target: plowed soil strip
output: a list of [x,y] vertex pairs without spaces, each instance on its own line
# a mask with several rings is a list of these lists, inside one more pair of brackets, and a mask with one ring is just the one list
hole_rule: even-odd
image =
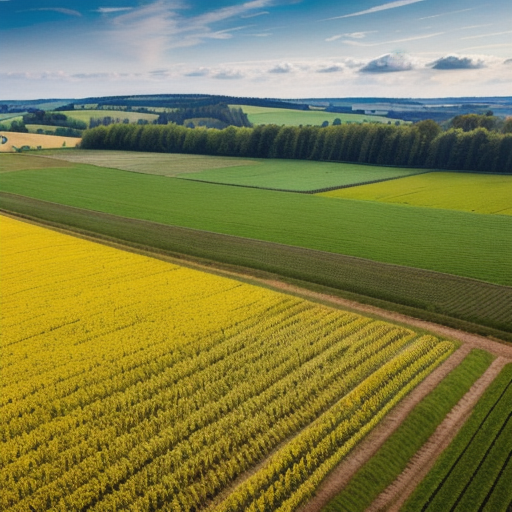
[[458,366],[470,351],[471,346],[463,345],[435,370],[393,409],[366,438],[362,443],[357,446],[323,482],[312,499],[300,509],[300,512],[318,512],[323,507],[343,489],[354,475],[379,449],[401,424],[416,405],[436,387],[454,368]]
[[367,512],[375,512],[380,511],[397,512],[419,483],[428,473],[441,453],[451,442],[484,392],[508,361],[504,358],[498,357],[481,377],[475,383],[466,394],[450,412],[429,439],[410,461],[407,467],[395,481],[385,490],[381,493],[367,510]]

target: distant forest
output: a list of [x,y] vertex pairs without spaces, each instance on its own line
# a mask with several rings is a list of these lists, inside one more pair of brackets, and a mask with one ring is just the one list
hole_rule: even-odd
[[[107,149],[198,154],[260,158],[277,158],[353,162],[371,164],[501,173],[512,173],[512,134],[493,131],[481,126],[464,131],[472,126],[452,128],[443,132],[440,126],[432,120],[425,120],[412,125],[350,124],[325,127],[308,126],[302,127],[263,125],[252,128],[231,126],[222,130],[194,129],[174,124],[145,126],[117,124],[106,127],[101,126],[85,132],[80,146],[85,149]],[[507,122],[506,130],[512,123]]]

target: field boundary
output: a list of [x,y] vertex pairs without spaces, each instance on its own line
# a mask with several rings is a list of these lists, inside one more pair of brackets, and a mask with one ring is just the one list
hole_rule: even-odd
[[[512,341],[512,336],[509,331],[454,316],[442,311],[440,303],[416,300],[405,304],[404,295],[392,295],[387,288],[397,282],[400,287],[409,278],[412,291],[426,294],[432,286],[446,286],[451,294],[458,282],[469,287],[466,292],[478,296],[482,291],[495,297],[494,301],[502,308],[512,299],[512,288],[455,276],[319,251],[191,229],[154,223],[65,206],[6,193],[0,193],[1,209],[20,217],[95,238],[117,243],[150,253],[158,258],[163,255],[173,257],[180,261],[188,260],[210,268],[223,269],[237,274],[250,275],[297,289],[308,288],[322,300],[336,296],[351,300],[356,304],[364,303],[427,321],[496,338],[503,341]],[[365,276],[371,275],[373,287],[369,289],[351,284]],[[301,263],[303,272],[294,271],[292,266]],[[341,270],[345,274],[335,278]],[[377,285],[380,278],[382,291]],[[353,281],[343,279],[347,276]]]

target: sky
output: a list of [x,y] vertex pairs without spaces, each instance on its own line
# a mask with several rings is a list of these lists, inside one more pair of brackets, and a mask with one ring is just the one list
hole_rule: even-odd
[[512,0],[254,0],[239,2],[228,0],[0,0],[0,99],[78,98],[114,95],[191,93],[273,98],[406,97],[424,98],[474,96],[512,96]]

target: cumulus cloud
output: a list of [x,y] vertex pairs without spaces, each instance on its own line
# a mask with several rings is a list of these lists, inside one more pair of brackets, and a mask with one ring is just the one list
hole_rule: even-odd
[[319,73],[334,73],[343,71],[343,67],[339,65],[334,65],[322,68],[321,68],[316,71]]
[[184,73],[184,76],[193,77],[200,77],[209,75],[210,71],[208,68],[207,68],[202,67],[195,70],[193,70],[187,73]]
[[212,75],[212,78],[224,80],[236,80],[244,78],[244,76],[240,71],[232,70],[222,70]]
[[483,60],[470,57],[462,57],[455,55],[449,55],[436,60],[431,65],[432,69],[443,70],[449,70],[472,69],[477,69],[485,67],[485,64]]
[[281,63],[268,70],[269,73],[278,74],[284,74],[289,73],[293,71],[293,67],[288,63]]
[[402,54],[385,54],[369,62],[358,71],[361,73],[383,73],[407,71],[414,69],[413,63],[409,57]]

